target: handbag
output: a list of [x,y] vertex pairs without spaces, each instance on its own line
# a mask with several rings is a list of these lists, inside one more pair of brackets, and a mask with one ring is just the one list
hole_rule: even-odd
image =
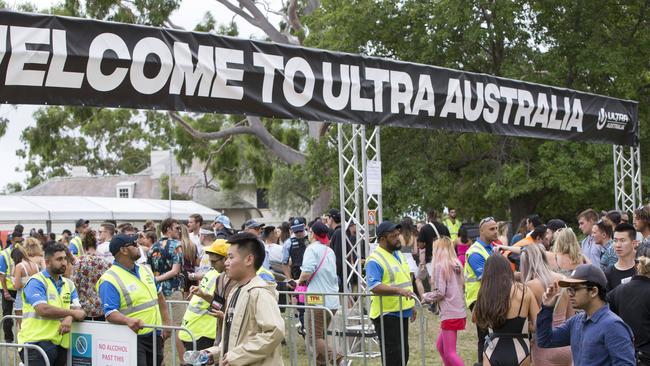
[[[328,251],[326,250],[318,266],[315,271],[311,275],[305,285],[297,285],[294,291],[294,292],[303,293],[307,292],[308,285],[321,267],[328,253]],[[298,298],[298,302],[304,303],[305,299],[303,294],[300,294]]]

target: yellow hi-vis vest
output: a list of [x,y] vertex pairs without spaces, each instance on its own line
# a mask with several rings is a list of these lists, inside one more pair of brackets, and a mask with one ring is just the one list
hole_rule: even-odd
[[258,276],[262,274],[266,274],[271,277],[272,280],[270,281],[275,282],[276,282],[274,273],[271,271],[262,266],[257,270],[256,274],[258,275]]
[[469,263],[469,258],[471,254],[477,253],[484,257],[485,261],[490,256],[482,244],[477,241],[469,248],[465,254],[464,274],[465,282],[465,298],[467,306],[469,306],[474,303],[477,299],[480,286],[480,279],[478,279],[474,271],[471,267]]
[[5,262],[7,265],[7,269],[4,274],[5,274],[5,280],[6,286],[8,290],[15,290],[15,289],[13,285],[12,276],[13,270],[15,266],[12,258],[11,257],[11,252],[12,248],[6,248],[0,252],[0,256],[1,255],[5,258]]
[[[126,316],[142,320],[145,324],[158,325],[162,325],[162,320],[160,310],[158,304],[158,295],[155,283],[155,278],[150,269],[146,266],[139,266],[139,278],[132,273],[118,265],[114,264],[111,268],[106,271],[100,278],[96,285],[96,290],[99,294],[99,287],[105,281],[111,283],[117,290],[120,295],[120,303],[119,312]],[[154,330],[150,328],[143,328],[138,331],[138,335],[147,334]]]
[[[413,291],[410,273],[410,269],[408,264],[400,251],[396,251],[399,257],[399,261],[390,253],[381,247],[377,247],[370,255],[367,260],[366,267],[369,262],[373,261],[380,265],[383,270],[383,274],[381,283],[392,287],[398,287]],[[415,304],[414,299],[397,296],[371,296],[370,318],[374,319],[385,313],[400,311],[400,298],[401,300],[401,310],[407,310],[413,308]]]
[[75,237],[71,239],[70,244],[74,245],[77,250],[77,253],[74,255],[76,256],[80,256],[84,254],[84,252],[82,244],[82,240],[80,236],[75,236]]
[[[38,316],[33,306],[27,302],[24,292],[21,294],[23,302],[23,318],[20,330],[18,334],[18,343],[24,343],[31,342],[48,341],[67,349],[70,347],[70,332],[63,335],[59,334],[59,328],[61,323],[61,319],[49,319]],[[73,283],[69,278],[62,277],[63,283],[60,294],[57,290],[53,282],[49,279],[41,272],[39,272],[31,277],[28,281],[40,281],[46,288],[47,304],[59,308],[66,309],[70,309],[71,301],[71,295],[75,288]]]
[[451,219],[448,218],[443,221],[443,224],[446,226],[450,233],[450,238],[453,242],[454,241],[458,238],[458,233],[460,228],[462,224],[460,220],[456,217],[455,223],[452,223]]
[[[183,317],[182,326],[188,329],[194,336],[196,340],[202,337],[213,339],[216,338],[217,319],[207,312],[211,304],[195,294],[190,300],[189,304]],[[215,294],[217,277],[221,274],[213,268],[205,274],[199,285],[200,289],[207,294]],[[187,332],[179,332],[179,338],[185,342],[191,342],[191,338]]]

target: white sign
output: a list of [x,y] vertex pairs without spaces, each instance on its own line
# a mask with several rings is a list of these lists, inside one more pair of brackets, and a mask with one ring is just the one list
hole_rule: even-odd
[[381,195],[382,190],[381,167],[381,161],[367,161],[366,172],[368,195]]
[[75,366],[128,366],[137,364],[137,336],[132,330],[125,326],[96,322],[74,322],[71,333],[71,346],[68,355],[68,365]]

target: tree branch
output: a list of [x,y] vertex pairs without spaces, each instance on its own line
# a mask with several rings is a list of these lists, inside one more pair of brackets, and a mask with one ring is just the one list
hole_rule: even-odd
[[212,140],[230,137],[236,135],[251,135],[255,136],[272,152],[281,160],[290,165],[301,164],[305,162],[306,155],[305,154],[286,145],[279,141],[270,133],[266,130],[259,117],[247,116],[248,126],[240,126],[236,125],[233,127],[218,131],[212,132],[202,132],[195,129],[188,123],[175,111],[168,111],[169,116],[194,138],[206,140]]
[[298,16],[297,11],[297,0],[290,0],[287,11],[289,25],[297,32],[302,31],[303,27]]
[[220,3],[236,14],[240,16],[251,24],[261,29],[273,42],[285,44],[295,44],[296,42],[283,34],[274,27],[268,20],[252,0],[239,0],[239,6],[235,5],[228,0],[216,0]]

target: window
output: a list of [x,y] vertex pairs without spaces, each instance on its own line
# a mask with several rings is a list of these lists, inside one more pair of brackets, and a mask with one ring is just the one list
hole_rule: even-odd
[[130,198],[129,189],[130,188],[119,188],[118,197],[121,198]]
[[265,208],[269,208],[269,205],[267,196],[268,194],[267,189],[257,189],[256,194],[257,208],[260,209]]
[[119,198],[133,198],[134,196],[135,186],[135,182],[121,182],[116,185],[116,196]]

